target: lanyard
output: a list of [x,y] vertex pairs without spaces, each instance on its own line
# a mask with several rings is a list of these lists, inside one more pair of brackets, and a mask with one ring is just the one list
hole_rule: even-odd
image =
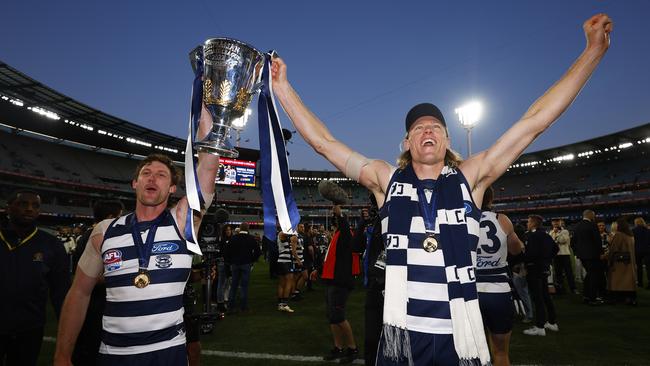
[[32,232],[25,238],[21,240],[20,241],[17,246],[12,246],[6,239],[2,233],[2,231],[0,231],[0,238],[7,246],[10,252],[16,249],[30,240],[37,233],[38,229],[34,228],[33,232]]
[[417,192],[418,196],[418,202],[421,214],[424,222],[425,228],[427,233],[433,234],[435,229],[436,211],[437,189],[437,181],[434,181],[433,186],[431,188],[432,192],[431,199],[428,203],[426,199],[425,188],[429,188],[419,179],[416,183]]
[[[133,215],[132,236],[138,253],[139,270],[146,270],[148,267],[153,244],[158,226],[167,215],[167,211],[166,210],[155,219],[150,222],[150,225],[142,225],[138,222],[135,212]],[[148,226],[148,234],[145,242],[143,243],[140,233],[143,226]]]

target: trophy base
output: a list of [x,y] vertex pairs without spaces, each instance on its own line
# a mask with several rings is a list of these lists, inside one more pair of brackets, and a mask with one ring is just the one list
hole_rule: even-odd
[[208,153],[222,157],[229,158],[236,158],[239,156],[239,152],[233,148],[234,149],[230,149],[223,147],[216,146],[208,143],[204,143],[198,142],[194,146],[199,152]]

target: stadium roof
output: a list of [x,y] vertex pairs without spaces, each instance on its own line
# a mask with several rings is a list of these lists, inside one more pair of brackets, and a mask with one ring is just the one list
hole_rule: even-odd
[[[132,153],[146,155],[156,150],[170,153],[179,154],[175,158],[180,160],[185,147],[186,140],[146,128],[103,112],[73,99],[48,87],[24,74],[5,63],[0,61],[0,97],[11,105],[0,103],[1,118],[0,122],[19,129],[24,129],[62,139],[69,139],[76,142],[85,143],[95,146],[120,151],[128,150]],[[16,116],[15,111],[9,109],[21,107],[32,111],[46,117],[59,120],[67,124],[64,132],[61,128],[54,128],[31,120],[22,116],[16,119],[8,118]],[[257,160],[257,151],[243,148],[239,151],[244,159]]]
[[[0,61],[0,122],[17,130],[27,130],[62,140],[68,140],[117,151],[143,155],[158,151],[176,154],[173,158],[181,160],[186,140],[146,128],[95,109],[77,101],[48,87]],[[583,157],[590,157],[605,152],[621,150],[640,144],[650,145],[650,122],[637,127],[592,139],[554,148],[523,154],[510,168],[525,167]],[[257,160],[259,152],[253,149],[239,148],[242,159]],[[56,125],[43,123],[41,118],[50,118],[62,122]],[[307,179],[314,174],[307,171],[295,171],[297,175]],[[30,114],[27,110],[34,112]]]

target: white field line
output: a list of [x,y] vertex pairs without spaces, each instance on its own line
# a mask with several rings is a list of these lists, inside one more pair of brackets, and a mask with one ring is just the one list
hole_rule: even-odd
[[[285,355],[279,354],[258,353],[240,352],[235,352],[211,350],[202,350],[201,353],[207,356],[212,356],[232,358],[255,359],[281,360],[297,362],[318,362],[322,363],[328,361],[323,361],[322,357],[318,356]],[[47,342],[55,343],[57,338],[46,336],[42,339]],[[355,364],[363,365],[364,361],[361,359],[357,359],[352,363]],[[544,366],[542,365],[512,365],[515,366]],[[338,359],[330,362],[333,363],[338,363]]]

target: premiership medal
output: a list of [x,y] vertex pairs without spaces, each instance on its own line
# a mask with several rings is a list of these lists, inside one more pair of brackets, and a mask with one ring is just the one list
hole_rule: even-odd
[[150,283],[150,277],[147,271],[145,270],[140,270],[137,276],[135,277],[134,282],[135,287],[139,288],[143,288],[148,286]]
[[425,251],[430,253],[435,252],[438,248],[438,243],[436,239],[432,234],[431,236],[427,236],[423,242],[423,248]]
[[[138,255],[139,270],[133,281],[134,286],[141,289],[147,287],[151,282],[151,278],[148,272],[149,260],[151,256],[153,244],[158,226],[165,218],[168,214],[168,211],[163,211],[158,217],[149,224],[148,228],[141,226],[138,222],[135,214],[133,214],[132,221],[132,236]],[[145,242],[143,244],[141,233],[147,232],[147,228],[148,232]]]

